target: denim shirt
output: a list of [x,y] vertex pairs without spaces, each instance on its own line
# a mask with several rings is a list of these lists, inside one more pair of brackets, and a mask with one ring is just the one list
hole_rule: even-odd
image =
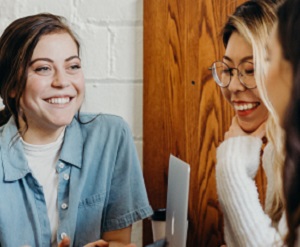
[[[81,246],[100,239],[103,232],[124,228],[135,222],[151,215],[152,211],[148,201],[141,170],[131,132],[126,124],[120,117],[102,114],[98,115],[80,113],[81,124],[76,118],[66,128],[63,145],[56,168],[59,178],[57,207],[59,212],[59,224],[57,234],[57,243],[66,235],[71,238],[71,246]],[[51,232],[43,190],[31,172],[27,162],[14,119],[12,117],[8,123],[0,128],[0,241],[0,245],[17,247],[25,245],[42,247],[51,245]],[[90,123],[85,123],[94,118]]]

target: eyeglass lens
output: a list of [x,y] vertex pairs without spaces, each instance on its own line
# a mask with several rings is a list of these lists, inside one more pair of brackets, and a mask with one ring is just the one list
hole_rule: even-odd
[[227,87],[229,84],[231,80],[234,75],[234,70],[237,70],[239,80],[244,86],[248,88],[252,88],[256,87],[256,84],[254,76],[254,67],[253,63],[246,61],[240,64],[239,64],[237,68],[229,68],[228,65],[223,62],[219,61],[213,64],[212,69],[213,76],[218,85],[222,87]]

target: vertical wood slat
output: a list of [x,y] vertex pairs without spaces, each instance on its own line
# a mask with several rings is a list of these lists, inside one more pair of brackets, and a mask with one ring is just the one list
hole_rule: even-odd
[[[144,131],[144,146],[143,150],[144,170],[145,181],[150,202],[154,209],[162,208],[166,208],[166,193],[168,164],[169,154],[172,153],[178,157],[185,148],[185,141],[179,141],[185,139],[185,133],[181,131],[185,118],[180,116],[185,113],[184,106],[184,98],[185,100],[184,86],[186,71],[185,50],[186,44],[185,1],[177,0],[178,1],[170,0],[151,1],[146,0],[144,3],[144,78],[147,78],[144,82],[144,123],[143,127]],[[144,246],[152,241],[152,237],[151,228],[149,222],[145,221],[143,230]]]
[[[218,246],[223,243],[223,221],[217,198],[215,176],[216,148],[223,139],[224,133],[229,127],[233,114],[231,107],[227,104],[213,80],[208,68],[214,60],[221,58],[224,51],[220,36],[221,28],[228,16],[242,0],[229,1],[217,0],[162,0],[158,1],[150,0],[144,0],[144,7],[144,136],[144,145],[143,152],[145,181],[151,205],[154,209],[166,207],[167,175],[169,154],[171,153],[191,164],[191,179],[189,203],[189,216],[188,247],[203,246]],[[152,234],[149,221],[144,221],[144,246],[152,241]],[[264,183],[262,177],[257,184]]]
[[214,82],[208,69],[213,61],[221,58],[224,53],[224,49],[221,39],[221,30],[229,14],[243,1],[227,1],[217,0],[211,1],[189,0],[188,43],[189,51],[188,64],[188,80],[197,82],[193,87],[189,87],[189,106],[190,111],[186,117],[190,117],[189,122],[190,136],[188,145],[190,152],[188,160],[192,167],[190,196],[189,205],[189,218],[192,219],[189,225],[188,239],[187,246],[219,246],[224,243],[223,236],[223,219],[217,197],[215,175],[216,153],[216,149],[223,138],[225,131],[229,128],[233,114],[233,111],[222,95],[219,88]]

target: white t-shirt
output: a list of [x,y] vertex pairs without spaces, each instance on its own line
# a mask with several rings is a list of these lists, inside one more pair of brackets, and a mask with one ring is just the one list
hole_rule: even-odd
[[27,143],[21,138],[23,145],[28,164],[34,176],[43,188],[45,198],[52,236],[51,241],[52,246],[57,246],[56,235],[58,227],[58,217],[57,198],[58,178],[58,174],[56,170],[56,165],[61,150],[64,134],[64,130],[55,142],[44,145],[34,145]]

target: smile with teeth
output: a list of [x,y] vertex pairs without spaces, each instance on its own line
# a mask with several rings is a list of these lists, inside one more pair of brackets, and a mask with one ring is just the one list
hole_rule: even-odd
[[250,110],[255,108],[260,104],[258,103],[241,103],[239,104],[234,104],[234,109],[238,111],[243,111]]
[[60,98],[51,98],[47,99],[47,102],[51,104],[65,104],[70,102],[70,97],[64,97]]

